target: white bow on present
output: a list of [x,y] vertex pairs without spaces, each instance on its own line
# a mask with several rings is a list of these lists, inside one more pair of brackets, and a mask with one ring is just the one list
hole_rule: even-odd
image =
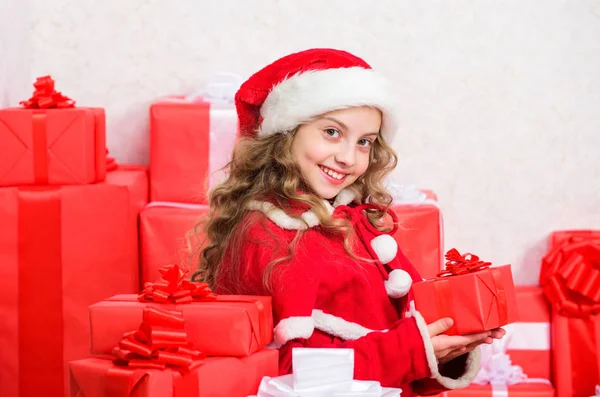
[[354,365],[354,349],[332,349],[292,348],[293,374],[276,377],[263,377],[257,395],[251,397],[400,397],[401,389],[387,388],[382,387],[378,381],[359,381],[353,379]]
[[240,75],[227,72],[219,72],[210,80],[208,82],[205,87],[198,91],[193,92],[185,97],[185,101],[190,102],[194,102],[198,100],[209,102],[214,105],[234,105],[234,98],[236,93],[243,81]]
[[538,383],[551,384],[550,380],[539,378],[528,378],[521,367],[517,365],[513,365],[509,355],[507,353],[507,348],[513,335],[510,329],[506,329],[506,334],[502,339],[496,340],[490,345],[481,345],[481,368],[473,382],[476,384],[490,385],[492,388],[492,397],[508,397],[508,386],[520,383]]
[[426,204],[438,206],[437,201],[427,197],[427,194],[422,191],[414,184],[399,182],[392,179],[388,179],[383,182],[383,185],[393,198],[393,202],[396,204],[417,205]]

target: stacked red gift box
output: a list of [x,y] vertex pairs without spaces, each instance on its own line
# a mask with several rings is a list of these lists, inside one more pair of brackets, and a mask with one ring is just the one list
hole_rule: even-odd
[[88,306],[112,294],[138,291],[138,213],[147,202],[148,182],[146,168],[117,166],[107,155],[105,143],[105,114],[102,108],[76,107],[74,101],[54,90],[54,81],[48,76],[36,80],[34,95],[19,108],[0,109],[0,225],[0,259],[2,276],[0,282],[0,396],[65,395],[67,383],[68,361],[88,356],[89,349]]
[[278,350],[264,348],[273,340],[271,298],[256,296],[218,296],[212,293],[206,284],[190,282],[186,271],[177,265],[169,265],[160,269],[162,280],[147,283],[142,293],[116,295],[90,306],[89,315],[91,332],[90,349],[93,357],[70,362],[70,397],[132,396],[187,397],[213,396],[218,397],[244,397],[256,391],[263,377],[278,375]]
[[[173,288],[191,289],[181,279],[183,272],[173,281],[173,271],[161,275],[157,268],[151,281],[167,277],[148,286],[140,299],[139,215],[148,202],[149,183],[147,167],[118,165],[107,156],[104,109],[76,107],[74,101],[56,91],[52,79],[47,76],[36,80],[34,95],[20,107],[0,110],[0,145],[3,149],[0,165],[0,251],[2,273],[0,291],[0,396],[103,396],[186,395],[244,396],[255,393],[262,377],[277,375],[278,351],[264,349],[273,336],[270,298],[250,297],[199,297],[198,293],[186,301]],[[171,105],[209,117],[207,103],[178,103],[171,101]],[[161,284],[177,296],[177,302],[162,301]],[[194,132],[202,146],[209,127],[200,124]],[[160,167],[169,167],[157,159],[152,169],[160,180]],[[224,109],[218,117],[231,119],[231,112]],[[170,126],[166,132],[178,137],[180,132]],[[186,225],[183,233],[171,235],[176,239],[185,235]],[[178,120],[181,114],[173,114],[171,120]],[[161,266],[172,262],[166,259]]]

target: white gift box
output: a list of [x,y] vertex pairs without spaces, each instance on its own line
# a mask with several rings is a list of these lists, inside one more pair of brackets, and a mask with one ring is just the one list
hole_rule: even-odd
[[292,354],[293,374],[276,377],[263,377],[257,395],[251,397],[400,397],[402,389],[392,388],[383,388],[378,381],[361,381],[353,379],[354,365],[354,349],[340,349],[294,348]]

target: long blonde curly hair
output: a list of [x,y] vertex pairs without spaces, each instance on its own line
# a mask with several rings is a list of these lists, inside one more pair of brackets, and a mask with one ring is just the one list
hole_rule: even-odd
[[[354,257],[351,249],[353,233],[349,221],[332,218],[321,198],[314,194],[304,181],[291,151],[296,130],[287,133],[279,133],[263,137],[242,139],[235,147],[232,158],[225,168],[228,172],[228,178],[209,193],[209,211],[206,217],[196,225],[193,235],[204,235],[198,258],[198,269],[191,278],[195,281],[204,281],[213,289],[220,271],[220,265],[229,247],[239,247],[247,235],[249,203],[254,200],[269,201],[286,212],[291,218],[302,219],[290,209],[292,203],[308,205],[316,214],[324,231],[343,234],[345,250]],[[372,147],[369,166],[365,173],[351,185],[361,203],[369,202],[380,205],[387,210],[393,199],[381,182],[397,165],[397,155],[379,134]],[[299,230],[289,248],[288,255],[272,260],[263,276],[263,282],[268,291],[270,272],[275,265],[292,257],[294,244],[302,237],[303,230]],[[236,249],[232,249],[228,253],[235,266],[239,266],[241,259]],[[384,211],[368,212],[369,220],[374,223],[384,215]],[[238,281],[240,272],[232,271],[226,277],[236,277]],[[264,223],[267,216],[261,215]],[[236,294],[241,291],[229,291]]]

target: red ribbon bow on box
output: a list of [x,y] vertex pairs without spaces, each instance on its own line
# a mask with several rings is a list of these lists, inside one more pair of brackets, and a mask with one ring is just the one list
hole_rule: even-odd
[[453,248],[447,252],[445,256],[447,260],[445,264],[445,269],[436,276],[438,277],[451,276],[455,276],[469,273],[473,273],[489,267],[491,266],[491,262],[485,262],[480,260],[478,256],[468,253],[461,255],[458,250]]
[[187,342],[187,335],[184,329],[184,320],[183,315],[180,311],[159,309],[150,307],[143,310],[143,321],[138,330],[125,334],[118,346],[112,350],[115,357],[115,364],[136,368],[143,368],[164,369],[168,366],[183,371],[192,370],[203,363],[204,355],[199,351],[192,349],[191,344]]
[[600,313],[600,238],[594,237],[586,238],[572,237],[550,251],[542,260],[542,268],[540,280],[545,294],[554,307],[558,309],[561,314],[574,317],[587,317],[591,315]]
[[187,272],[179,266],[175,264],[163,267],[159,271],[162,277],[161,281],[152,282],[146,283],[144,289],[137,299],[143,302],[172,303],[178,304],[205,301],[212,301],[216,300],[216,294],[213,294],[207,283],[193,282],[185,279]]
[[38,77],[34,83],[35,90],[32,97],[26,101],[22,101],[19,103],[28,109],[39,109],[62,108],[73,108],[75,105],[75,101],[63,95],[55,90],[55,81],[49,76],[41,76],[43,77]]

